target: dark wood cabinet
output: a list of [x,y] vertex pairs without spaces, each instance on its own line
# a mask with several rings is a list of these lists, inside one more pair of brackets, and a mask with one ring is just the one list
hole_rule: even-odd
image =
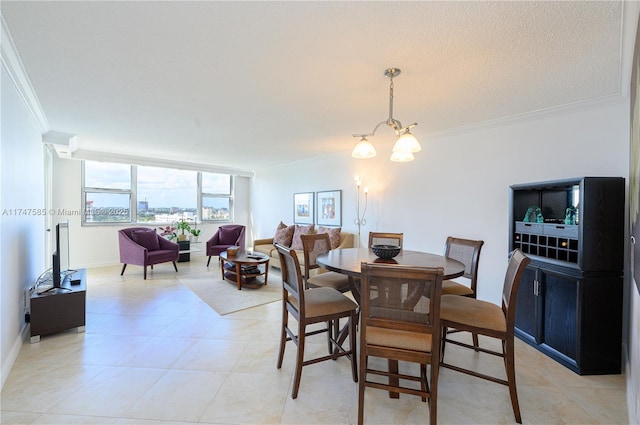
[[79,269],[62,282],[61,287],[43,292],[34,291],[30,298],[30,331],[32,343],[40,341],[40,336],[75,328],[80,332],[85,330],[86,297],[86,269]]
[[[604,374],[621,372],[622,348],[622,315],[624,236],[624,179],[615,177],[586,177],[582,178],[511,186],[510,249],[519,248],[532,259],[525,273],[519,290],[516,314],[516,336],[579,374]],[[575,221],[570,217],[566,220],[567,208],[575,207]]]

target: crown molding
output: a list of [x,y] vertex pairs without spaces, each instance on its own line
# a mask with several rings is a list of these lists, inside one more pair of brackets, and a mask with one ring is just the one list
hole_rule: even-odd
[[119,154],[81,149],[77,149],[71,155],[71,159],[82,160],[89,160],[149,166],[168,168],[176,168],[184,170],[199,171],[229,174],[244,177],[254,177],[254,172],[250,171],[206,164],[147,157],[143,157],[132,155]]
[[490,129],[507,125],[512,124],[538,120],[538,119],[600,108],[618,104],[623,104],[628,101],[628,97],[620,94],[614,94],[584,101],[578,102],[532,111],[507,116],[490,120],[439,131],[430,132],[420,137],[434,138],[452,135],[456,135],[474,131]]
[[1,41],[0,45],[2,66],[6,71],[11,79],[24,103],[36,122],[42,134],[46,133],[50,129],[48,121],[33,87],[25,70],[3,15],[0,12],[1,28]]

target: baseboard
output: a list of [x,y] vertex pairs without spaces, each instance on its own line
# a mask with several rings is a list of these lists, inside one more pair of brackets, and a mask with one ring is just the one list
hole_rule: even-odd
[[24,324],[24,325],[16,339],[7,357],[3,359],[1,370],[1,384],[0,389],[3,388],[6,381],[9,375],[18,356],[23,344],[28,340],[29,336],[29,329],[30,329],[28,324]]

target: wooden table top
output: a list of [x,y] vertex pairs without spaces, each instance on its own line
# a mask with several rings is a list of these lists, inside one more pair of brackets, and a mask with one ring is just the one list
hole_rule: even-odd
[[369,248],[345,248],[332,250],[317,257],[317,263],[328,270],[355,277],[361,276],[361,263],[364,262],[426,267],[442,267],[444,271],[443,279],[452,279],[463,275],[465,268],[464,264],[456,260],[451,259],[441,255],[409,250],[402,250],[397,256],[390,260],[379,259]]
[[269,256],[258,252],[252,252],[250,253],[245,250],[240,250],[233,256],[228,255],[227,251],[221,252],[219,256],[223,259],[230,262],[242,264],[261,264],[266,262],[269,260]]

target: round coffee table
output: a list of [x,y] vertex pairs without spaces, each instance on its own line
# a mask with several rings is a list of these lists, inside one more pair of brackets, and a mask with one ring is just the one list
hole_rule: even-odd
[[243,286],[251,288],[258,288],[267,285],[267,281],[269,266],[269,257],[264,254],[242,250],[238,250],[235,255],[229,255],[227,251],[224,251],[219,255],[222,278],[228,280],[237,284],[237,289],[241,290]]

